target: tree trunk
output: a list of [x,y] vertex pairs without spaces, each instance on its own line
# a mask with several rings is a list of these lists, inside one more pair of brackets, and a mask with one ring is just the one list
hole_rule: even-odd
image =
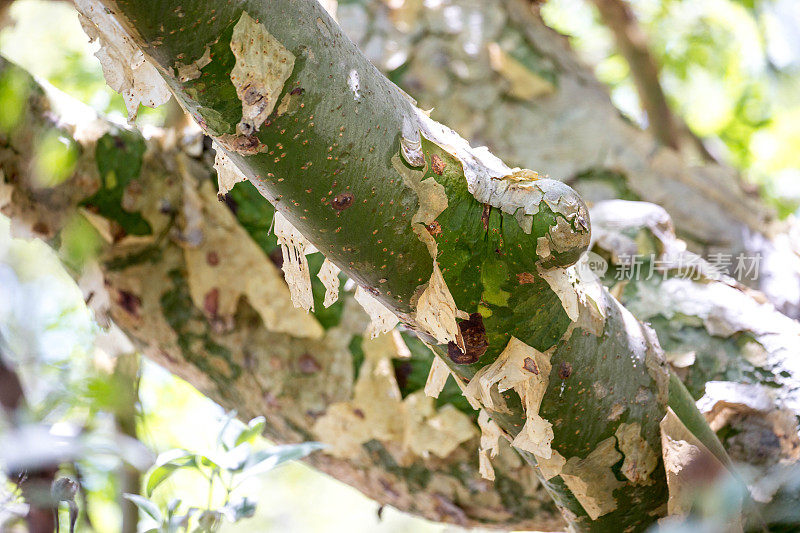
[[[581,284],[577,293],[555,280],[586,244],[588,218],[579,199],[559,184],[516,172],[508,193],[476,202],[473,188],[495,183],[475,177],[484,164],[512,173],[484,154],[472,152],[415,111],[408,101],[374,72],[323,13],[306,14],[301,24],[281,1],[268,8],[246,4],[259,29],[242,16],[242,6],[205,13],[209,6],[185,5],[177,12],[140,12],[137,1],[118,5],[154,46],[144,49],[157,60],[180,98],[255,183],[324,252],[430,342],[453,339],[436,350],[459,361],[486,352],[471,366],[445,359],[470,393],[487,383],[487,393],[476,399],[522,448],[532,448],[545,460],[550,422],[554,438],[544,478],[561,469],[543,485],[564,509],[566,520],[579,529],[619,530],[621,523],[640,529],[663,512],[668,488],[661,462],[660,422],[666,411],[664,378],[654,337],[606,294]],[[340,317],[324,310],[320,284],[313,288],[317,317],[310,322],[287,307],[289,291],[277,289],[263,255],[246,251],[256,243],[269,252],[276,244],[264,238],[272,212],[247,183],[236,185],[228,197],[236,218],[227,215],[203,180],[208,168],[175,147],[175,138],[143,142],[127,132],[100,133],[82,149],[75,176],[62,187],[50,188],[28,182],[34,130],[26,126],[12,136],[12,199],[3,210],[39,233],[53,237],[83,202],[85,215],[109,238],[99,265],[110,291],[111,316],[154,357],[242,415],[268,414],[272,438],[331,440],[338,457],[320,454],[312,461],[379,500],[438,520],[505,527],[547,529],[560,526],[550,503],[501,439],[494,487],[478,479],[474,437],[440,459],[447,447],[424,448],[418,442],[443,420],[452,422],[447,438],[466,436],[451,413],[431,412],[420,393],[431,359],[419,342],[406,334],[410,360],[381,340],[358,342],[366,324],[348,297]],[[257,29],[255,43],[276,48],[261,32],[271,34],[294,58],[293,70],[270,98],[274,108],[256,135],[242,135],[260,116],[261,93],[239,84],[243,98],[255,104],[244,109],[230,74],[236,63],[229,45],[241,20],[245,30]],[[188,21],[210,21],[187,42],[148,20],[184,28]],[[510,217],[509,206],[523,198],[539,208],[537,213]],[[692,414],[676,389],[669,402],[688,425]],[[460,328],[447,328],[448,289],[459,312]],[[497,369],[500,381],[523,394],[499,394],[488,375]],[[520,185],[556,193],[556,197],[525,198]],[[399,407],[404,416],[382,428],[380,414]],[[640,466],[626,455],[636,448],[646,450]],[[525,353],[533,363],[516,369],[510,362]],[[407,232],[411,221],[426,223],[426,230]],[[444,400],[471,414],[451,393]],[[434,310],[433,317],[420,312],[420,300]],[[83,126],[73,135],[84,140],[91,130]],[[193,61],[204,56],[207,43],[211,64]],[[184,80],[169,79],[173,65]],[[251,278],[269,289],[243,284]],[[395,372],[384,380],[387,360]],[[559,42],[543,42],[559,54]],[[353,359],[360,373],[354,387]],[[443,190],[447,204],[437,212]],[[238,41],[246,49],[251,33]],[[713,436],[701,438],[713,449]],[[295,2],[311,11],[313,3]]]
[[[2,132],[0,163],[6,182],[0,186],[0,211],[11,218],[16,235],[41,237],[57,248],[83,287],[89,304],[102,324],[113,319],[144,353],[228,409],[236,409],[243,420],[264,414],[268,420],[267,437],[281,443],[320,439],[314,428],[315,421],[333,404],[353,401],[355,381],[364,362],[366,316],[347,291],[332,308],[323,308],[323,285],[315,281],[314,292],[317,309],[310,317],[294,309],[280,271],[269,257],[280,258],[275,237],[267,234],[274,211],[247,182],[238,184],[222,204],[216,198],[212,153],[197,131],[180,133],[162,132],[145,141],[137,134],[96,118],[91,110],[50,88],[46,96],[27,73],[3,61],[0,80],[16,88],[22,114],[10,130]],[[406,337],[412,356],[391,359],[397,386],[405,401],[398,404],[389,438],[370,439],[357,456],[342,458],[318,453],[308,460],[315,467],[355,487],[378,502],[437,521],[505,529],[558,530],[564,525],[549,496],[508,445],[503,442],[495,464],[496,484],[489,483],[478,475],[476,428],[444,445],[422,457],[407,451],[403,439],[405,420],[440,421],[444,401],[452,401],[474,420],[474,415],[451,380],[433,414],[421,393],[433,356],[417,339]],[[95,195],[109,173],[122,180],[126,207],[118,213],[141,212],[154,233],[148,238],[127,235],[120,221],[99,216]],[[43,187],[34,174],[44,138],[69,139],[65,152],[68,170],[64,182]],[[94,238],[101,241],[97,258],[87,265],[76,264],[69,237],[92,225],[100,230]],[[212,242],[199,253],[185,241],[191,230],[184,214],[199,208],[193,191],[202,191],[199,201],[206,216],[198,231]],[[213,287],[197,281],[197,271],[213,267]],[[243,289],[240,282],[255,270],[261,273],[257,284]],[[310,256],[314,275],[322,262]],[[279,323],[280,315],[286,315],[293,321]]]
[[[80,5],[88,32],[102,41],[104,69],[123,73],[112,81],[134,102],[157,104],[168,95],[148,61],[152,61],[178,99],[235,166],[221,181],[237,180],[237,169],[277,208],[276,225],[294,303],[313,308],[305,253],[310,243],[359,285],[360,301],[371,313],[373,335],[392,328],[397,317],[441,356],[474,409],[482,409],[484,475],[491,475],[485,460],[502,434],[536,470],[571,528],[582,530],[644,530],[665,512],[669,486],[678,498],[680,491],[670,472],[680,472],[696,454],[669,454],[668,443],[687,442],[724,470],[728,457],[683,387],[670,376],[655,334],[609,296],[599,282],[582,279],[580,270],[570,269],[589,245],[590,226],[586,206],[571,188],[530,171],[509,168],[485,150],[473,150],[458,135],[432,121],[370,64],[316,1],[219,4],[192,2],[173,10],[134,0]],[[351,455],[354,429],[376,430],[391,412],[378,378],[358,392],[374,395],[329,411],[316,423],[338,454]],[[365,350],[365,369],[381,375],[389,348]],[[185,236],[190,247],[202,244],[191,232]],[[190,224],[198,223],[199,212],[183,214]],[[433,367],[430,393],[442,367]],[[621,477],[611,469],[621,463]]]

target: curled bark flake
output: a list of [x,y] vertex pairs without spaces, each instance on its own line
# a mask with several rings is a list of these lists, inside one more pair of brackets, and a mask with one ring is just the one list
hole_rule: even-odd
[[274,217],[274,232],[281,247],[283,258],[283,263],[282,267],[286,281],[289,287],[292,300],[295,306],[306,311],[314,310],[314,304],[309,269],[306,255],[317,251],[297,229],[293,227],[281,213],[276,211]]
[[230,159],[215,141],[213,147],[215,151],[215,156],[214,167],[217,172],[218,182],[218,195],[222,196],[228,193],[236,183],[241,182],[246,180],[246,176],[241,171]]
[[435,260],[433,264],[434,269],[429,282],[417,301],[417,308],[415,312],[415,321],[421,329],[433,337],[441,344],[452,343],[465,354],[467,352],[462,335],[456,319],[459,312],[441,273],[438,265]]
[[367,291],[360,286],[356,288],[354,298],[362,307],[366,313],[370,316],[371,322],[365,333],[372,338],[376,337],[393,329],[399,321],[398,317]]
[[206,45],[205,51],[201,57],[194,61],[188,64],[178,62],[175,64],[175,68],[179,81],[183,83],[199,78],[202,74],[201,70],[206,66],[211,63],[211,53],[210,46]]
[[339,292],[339,280],[338,276],[341,270],[332,262],[326,258],[318,274],[318,277],[323,284],[326,290],[323,303],[323,307],[327,308],[334,304],[338,300]]
[[443,389],[447,380],[451,373],[450,369],[440,357],[434,356],[430,371],[424,389],[426,395],[435,398],[437,398]]
[[540,456],[536,456],[537,464],[544,479],[548,480],[560,474],[563,468],[566,463],[566,459],[560,454],[556,450],[552,450],[550,458],[545,458]]
[[[694,502],[697,490],[720,482],[722,477],[727,475],[727,469],[723,464],[683,423],[671,408],[667,408],[666,414],[660,423],[662,452],[662,456],[666,472],[669,495],[668,502],[668,514],[673,515],[684,515],[690,511]],[[741,506],[741,495],[738,500],[729,503],[734,506]],[[733,530],[742,530],[740,524]],[[738,517],[741,513],[730,513]]]
[[101,48],[94,54],[100,62],[107,84],[114,90],[122,95],[128,112],[128,121],[135,120],[140,103],[154,108],[169,100],[171,93],[161,74],[146,58],[141,50],[134,42],[114,16],[99,3],[88,0],[76,0],[75,4],[80,16],[81,26],[92,42],[98,39]]
[[481,409],[478,418],[478,423],[481,433],[479,452],[479,472],[482,477],[489,480],[495,480],[495,474],[491,463],[491,459],[497,456],[499,449],[499,440],[503,433],[502,429],[498,426],[496,422],[490,418],[486,410]]

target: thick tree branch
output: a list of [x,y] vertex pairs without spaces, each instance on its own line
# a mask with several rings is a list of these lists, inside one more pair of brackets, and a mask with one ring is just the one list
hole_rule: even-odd
[[[509,168],[486,152],[472,149],[454,133],[431,121],[371,66],[315,1],[219,4],[188,2],[175,11],[134,0],[81,6],[109,50],[118,50],[119,24],[155,64],[173,92],[249,180],[318,249],[369,293],[391,312],[430,344],[449,366],[473,406],[485,410],[539,474],[571,527],[583,530],[644,529],[663,512],[668,484],[658,452],[668,440],[687,434],[707,456],[721,466],[729,461],[682,386],[672,387],[656,337],[595,283],[584,281],[572,266],[588,245],[589,225],[585,204],[570,188],[527,171]],[[296,291],[303,291],[303,237],[282,227],[286,248],[293,247]],[[645,454],[623,463],[624,482],[611,469],[624,459],[617,446],[626,453]],[[352,424],[352,417],[328,412],[328,423]],[[155,104],[160,88],[135,97]],[[584,396],[590,386],[605,391],[598,399]],[[198,58],[190,75],[184,75],[186,58]],[[135,71],[122,85],[141,86]]]
[[[729,167],[710,163],[701,165],[666,147],[619,115],[593,71],[577,59],[565,38],[544,25],[527,0],[487,0],[477,3],[466,0],[450,0],[448,10],[438,4],[422,8],[412,1],[390,9],[377,0],[373,4],[347,3],[340,7],[342,24],[361,49],[426,109],[433,108],[432,116],[479,144],[485,144],[506,161],[564,180],[574,186],[588,203],[617,198],[645,200],[661,205],[671,214],[679,234],[696,253],[722,252],[731,254],[762,255],[762,275],[756,285],[784,312],[794,317],[800,313],[800,260],[785,238],[774,236],[785,231],[763,202],[743,187],[741,177]],[[481,32],[471,31],[473,20],[481,20]]]
[[[148,356],[246,420],[262,414],[268,418],[267,437],[282,443],[321,439],[314,422],[333,404],[352,401],[363,358],[363,333],[367,320],[348,292],[330,309],[323,308],[321,284],[313,286],[317,308],[312,318],[292,308],[285,282],[267,255],[277,250],[276,238],[268,236],[273,210],[248,183],[238,184],[222,204],[216,199],[213,155],[196,132],[181,134],[162,132],[145,141],[138,135],[96,117],[91,110],[50,88],[47,95],[21,70],[3,61],[0,80],[15,80],[22,114],[12,130],[1,133],[0,165],[6,180],[0,187],[0,211],[12,218],[12,227],[18,234],[39,236],[57,247],[73,229],[92,224],[104,235],[96,261],[74,272],[99,320],[113,320]],[[433,451],[425,458],[407,451],[402,439],[407,420],[429,420],[427,403],[397,402],[386,437],[370,440],[359,455],[347,458],[318,454],[308,460],[313,466],[361,490],[377,502],[438,521],[506,529],[559,530],[564,524],[543,488],[504,442],[495,466],[498,483],[494,486],[478,476],[477,437],[448,443],[450,452],[439,458]],[[419,397],[433,357],[424,346],[408,337],[412,357],[391,359],[398,387],[404,398]],[[65,141],[71,175],[59,185],[43,187],[34,171],[43,140],[56,137]],[[98,213],[96,192],[103,190],[103,176],[113,172],[116,179],[128,180],[115,211],[107,219]],[[148,238],[126,235],[131,213],[141,214],[154,232]],[[257,284],[242,293],[241,284],[255,267],[261,274]],[[214,276],[209,282],[189,276],[213,265]],[[194,230],[209,244],[199,247],[186,241]],[[295,319],[276,330],[276,315]],[[199,227],[189,223],[198,212],[206,219]],[[309,256],[315,274],[321,261]],[[456,387],[451,381],[444,393]],[[473,410],[458,403],[467,414]]]
[[691,148],[709,162],[716,162],[702,142],[688,127],[682,120],[673,113],[667,101],[659,79],[659,67],[649,49],[647,37],[629,6],[625,0],[593,0],[604,23],[613,33],[619,50],[630,66],[630,72],[636,86],[640,101],[647,117],[648,128],[663,145],[688,154],[687,148]]

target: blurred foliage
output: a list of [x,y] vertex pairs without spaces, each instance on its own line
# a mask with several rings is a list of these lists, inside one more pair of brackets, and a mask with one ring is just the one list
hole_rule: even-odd
[[[30,72],[48,81],[56,87],[93,107],[97,111],[111,116],[123,123],[128,115],[122,97],[107,86],[97,61],[93,54],[98,45],[89,45],[88,39],[81,28],[73,7],[68,2],[20,0],[10,8],[11,25],[0,34],[0,49],[5,57],[23,66]],[[138,124],[162,124],[165,114],[165,109],[152,109],[142,106],[139,113]],[[23,108],[19,106],[8,109],[4,104],[1,108],[7,112]],[[2,125],[2,113],[0,113],[0,128]]]
[[[800,82],[800,3],[793,0],[631,0],[630,4],[649,41],[650,50],[661,68],[661,82],[672,108],[703,141],[714,155],[743,171],[747,178],[760,186],[768,199],[785,215],[795,211],[800,203]],[[569,35],[574,46],[595,68],[596,75],[610,86],[613,101],[631,119],[646,126],[628,64],[617,51],[610,30],[601,24],[599,16],[587,0],[550,0],[541,11],[550,25]]]
[[[257,450],[252,445],[264,430],[266,421],[263,417],[254,418],[246,426],[234,418],[235,413],[231,412],[225,419],[217,438],[218,447],[214,452],[204,454],[178,448],[161,453],[145,480],[145,497],[134,494],[125,494],[127,498],[134,502],[141,511],[146,521],[142,525],[145,530],[152,533],[170,533],[182,530],[200,533],[211,533],[219,530],[223,516],[232,524],[254,516],[257,502],[250,496],[236,494],[236,490],[247,477],[267,472],[289,461],[297,460],[322,447],[317,443],[275,446]],[[208,483],[208,497],[205,508],[194,506],[185,507],[180,499],[173,499],[161,506],[151,499],[156,488],[179,470],[195,472]],[[218,484],[225,490],[221,505],[214,505],[214,485]]]

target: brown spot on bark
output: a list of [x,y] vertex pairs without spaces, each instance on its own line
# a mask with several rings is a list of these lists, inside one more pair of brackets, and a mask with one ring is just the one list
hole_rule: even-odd
[[353,411],[354,414],[358,417],[362,419],[366,418],[365,417],[364,412],[360,409],[359,408],[355,408]]
[[49,228],[47,224],[41,221],[37,221],[33,226],[32,228],[35,233],[42,235],[48,235],[49,233]]
[[211,251],[207,253],[206,258],[208,264],[212,266],[217,266],[220,262],[218,254],[214,251]]
[[295,87],[297,88],[292,89],[289,94],[292,95],[300,95],[304,93],[305,91],[306,90],[300,87]]
[[573,369],[572,365],[568,362],[562,361],[559,365],[558,374],[560,379],[564,380],[570,377],[572,373]]
[[212,317],[216,317],[217,315],[219,303],[219,288],[213,288],[205,294],[203,306],[204,306],[204,310],[208,316]]
[[413,373],[413,368],[412,363],[406,360],[404,361],[400,361],[394,360],[394,371],[396,380],[398,385],[401,390],[404,390],[408,384],[408,377]]
[[118,294],[117,303],[129,314],[138,318],[138,312],[141,305],[141,299],[136,295],[130,292],[119,289]]
[[239,135],[232,138],[229,143],[228,143],[233,150],[241,154],[250,155],[256,154],[262,151],[262,144],[256,135]]
[[242,100],[249,105],[253,105],[264,98],[264,95],[259,92],[256,88],[251,85],[248,85],[244,93]]
[[488,343],[481,313],[472,313],[468,320],[461,321],[458,325],[464,341],[466,353],[462,352],[458,346],[453,342],[448,342],[448,355],[452,361],[458,364],[471,364],[478,361],[488,348]]
[[484,204],[483,212],[482,213],[481,220],[484,230],[488,232],[489,223],[489,219],[491,211],[491,204]]
[[116,221],[111,220],[110,223],[110,230],[112,238],[115,243],[118,242],[128,235],[124,228]]
[[434,237],[440,235],[442,232],[441,226],[439,222],[434,220],[432,223],[426,226],[429,233]]
[[331,207],[337,211],[341,211],[348,208],[352,206],[354,201],[354,196],[351,192],[346,192],[338,195],[332,199],[331,203]]
[[432,159],[432,170],[438,175],[442,175],[446,165],[442,158],[437,155],[438,154],[433,154]]
[[527,284],[534,283],[535,281],[535,277],[530,273],[527,272],[517,273],[517,279],[519,284]]
[[526,370],[536,375],[539,375],[539,370],[535,360],[529,357],[524,358],[523,368]]
[[306,374],[315,374],[321,370],[321,366],[317,360],[310,354],[306,352],[301,355],[298,360],[298,367],[301,373]]

